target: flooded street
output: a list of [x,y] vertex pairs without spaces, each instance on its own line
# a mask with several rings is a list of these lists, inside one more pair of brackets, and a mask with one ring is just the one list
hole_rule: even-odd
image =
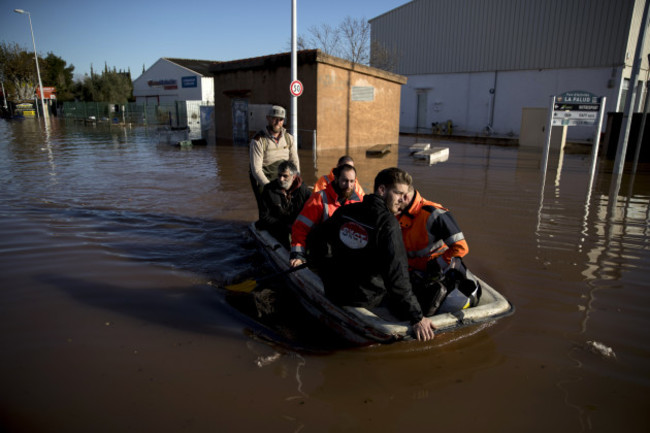
[[[513,302],[515,314],[490,324],[439,335],[436,340],[349,349],[341,346],[287,301],[283,317],[260,317],[250,297],[234,296],[214,285],[261,274],[267,268],[246,230],[258,214],[248,178],[248,148],[229,145],[178,147],[160,143],[155,131],[68,123],[55,120],[48,130],[33,120],[0,123],[0,353],[0,432],[238,432],[441,431],[470,429],[483,432],[650,432],[650,232],[650,167],[643,165],[617,182],[612,177],[612,162],[601,160],[592,184],[590,154],[551,151],[544,187],[541,182],[541,150],[448,142],[450,160],[429,167],[410,157],[408,148],[417,138],[402,136],[399,147],[383,158],[366,158],[364,149],[347,151],[354,157],[364,189],[369,193],[377,170],[396,165],[410,172],[423,196],[450,208],[469,242],[468,267]],[[308,185],[329,171],[345,149],[313,155],[312,149],[300,149],[301,172]]]

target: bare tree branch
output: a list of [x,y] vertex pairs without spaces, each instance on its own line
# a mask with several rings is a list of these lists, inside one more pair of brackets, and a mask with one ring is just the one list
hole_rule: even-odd
[[326,53],[333,56],[338,56],[340,51],[341,35],[339,29],[326,24],[322,24],[318,26],[311,26],[308,30],[310,34],[309,43],[311,46],[317,48]]
[[[308,42],[306,38],[301,35],[298,35],[296,39],[297,50],[299,51],[313,48]],[[292,48],[292,42],[290,37],[289,39],[286,46],[287,46],[286,50],[291,52]]]
[[369,65],[392,72],[396,69],[398,57],[396,53],[377,43],[371,44],[371,27],[369,22],[364,18],[357,19],[347,16],[338,26],[334,27],[328,24],[322,24],[310,27],[306,39],[299,35],[297,43],[299,49],[319,49],[327,54],[345,59],[355,63]]
[[396,49],[386,47],[377,41],[372,41],[370,51],[370,66],[390,72],[397,72],[398,56]]
[[355,63],[368,64],[369,60],[370,25],[365,18],[357,19],[347,16],[340,25],[339,28],[343,42],[343,57]]

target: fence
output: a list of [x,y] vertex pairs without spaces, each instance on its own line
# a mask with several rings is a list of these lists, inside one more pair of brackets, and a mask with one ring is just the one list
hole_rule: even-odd
[[[149,103],[140,103],[114,104],[106,102],[64,102],[62,108],[59,112],[59,116],[69,120],[97,123],[116,124],[125,124],[153,126],[188,127],[191,139],[199,136],[203,138],[208,134],[204,131],[215,128],[213,120],[214,103],[203,101],[175,101],[155,104]],[[316,148],[316,130],[298,129],[297,143],[300,148]],[[247,145],[250,139],[257,131],[249,130],[247,139],[245,135],[240,144]],[[233,131],[233,141],[237,143],[236,136]]]
[[175,101],[156,104],[146,103],[140,103],[114,104],[106,102],[64,102],[60,115],[66,119],[74,120],[113,123],[127,123],[139,125],[167,125],[176,127],[181,126],[191,126],[195,124],[200,125],[200,106],[213,106],[212,102],[194,101]]

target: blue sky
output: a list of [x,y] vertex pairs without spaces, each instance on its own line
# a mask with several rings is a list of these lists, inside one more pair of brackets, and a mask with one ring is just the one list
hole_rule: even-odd
[[[12,11],[19,8],[30,12],[38,53],[45,55],[50,51],[75,67],[75,77],[89,72],[91,63],[96,71],[101,71],[106,63],[111,67],[125,70],[130,68],[133,80],[141,74],[143,65],[148,68],[161,57],[217,60],[226,61],[290,51],[291,27],[291,0],[273,2],[257,0],[203,0],[181,1],[117,0],[109,1],[87,0],[0,0],[0,38],[3,42],[16,43],[31,52],[33,48],[27,15],[18,14]],[[371,19],[408,2],[410,0],[297,0],[297,23],[298,33],[306,36],[308,27],[324,24],[337,25],[347,16]]]

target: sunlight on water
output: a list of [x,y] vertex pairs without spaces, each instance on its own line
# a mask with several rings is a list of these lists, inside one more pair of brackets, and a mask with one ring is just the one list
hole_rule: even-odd
[[[601,162],[594,179],[589,179],[589,155],[552,152],[544,183],[540,171],[540,150],[449,142],[450,160],[431,166],[420,164],[407,152],[415,137],[401,137],[399,147],[383,159],[366,159],[363,149],[353,150],[365,186],[371,187],[376,170],[396,164],[410,172],[421,195],[450,209],[469,243],[468,267],[506,296],[517,308],[513,317],[443,335],[428,344],[392,345],[332,352],[320,330],[284,296],[290,293],[282,280],[270,288],[286,309],[262,314],[254,298],[229,293],[219,285],[267,274],[269,269],[246,230],[257,214],[247,174],[248,148],[213,144],[184,149],[159,142],[155,131],[55,122],[46,130],[36,122],[4,122],[0,120],[0,218],[1,290],[0,312],[2,360],[3,401],[7,402],[6,413],[25,413],[39,425],[74,425],[79,430],[136,407],[165,425],[163,414],[182,417],[197,410],[215,428],[239,425],[251,404],[268,419],[291,419],[289,426],[319,426],[324,432],[339,429],[338,420],[361,431],[370,417],[388,429],[429,427],[433,418],[438,429],[458,428],[458,419],[480,419],[494,432],[507,420],[520,431],[529,430],[533,419],[537,430],[641,431],[650,381],[647,367],[650,357],[648,270],[650,266],[650,177],[646,168],[614,180],[607,161]],[[332,168],[307,149],[299,150],[305,176],[313,179]],[[470,418],[461,404],[470,395],[484,402],[473,407]],[[395,412],[406,425],[395,425]]]

